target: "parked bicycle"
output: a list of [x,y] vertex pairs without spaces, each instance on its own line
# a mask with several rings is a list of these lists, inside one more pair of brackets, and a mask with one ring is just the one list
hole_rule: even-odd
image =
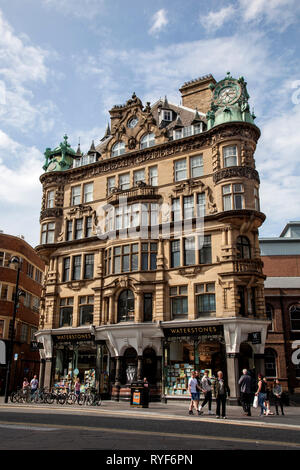
[[45,388],[39,388],[31,395],[30,400],[31,402],[36,403],[47,403],[47,400],[49,393]]
[[62,392],[61,391],[56,389],[52,389],[52,391],[47,394],[46,402],[49,404],[53,404],[55,400],[57,404],[59,404],[58,403],[62,405],[65,404],[67,396],[67,394]]
[[88,391],[82,393],[79,395],[78,404],[80,405],[99,406],[102,404],[101,395],[93,390],[86,390]]
[[21,388],[18,388],[17,391],[11,393],[10,397],[10,401],[13,403],[21,403],[28,402],[28,398],[29,396],[28,391]]

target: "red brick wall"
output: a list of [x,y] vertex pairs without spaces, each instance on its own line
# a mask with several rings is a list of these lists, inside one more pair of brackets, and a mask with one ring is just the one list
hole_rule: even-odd
[[270,277],[300,277],[300,256],[293,255],[277,256],[262,256],[262,260],[264,264],[263,270],[264,274]]

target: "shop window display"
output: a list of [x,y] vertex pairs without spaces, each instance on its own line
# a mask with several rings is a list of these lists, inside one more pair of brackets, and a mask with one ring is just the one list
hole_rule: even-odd
[[225,347],[223,338],[219,337],[212,337],[205,336],[201,337],[177,337],[170,339],[165,343],[164,356],[164,393],[168,396],[189,396],[188,385],[189,378],[191,377],[192,371],[199,371],[201,377],[204,373],[204,369],[208,369],[210,378],[214,379],[218,370],[222,370],[226,373]]

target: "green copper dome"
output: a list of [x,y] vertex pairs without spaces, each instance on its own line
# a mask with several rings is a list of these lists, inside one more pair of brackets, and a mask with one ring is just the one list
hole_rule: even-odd
[[73,166],[73,158],[75,157],[76,153],[71,147],[68,141],[68,136],[66,135],[63,137],[64,141],[59,144],[60,145],[51,151],[51,148],[47,148],[44,153],[45,157],[45,162],[42,168],[47,172],[58,171],[62,171],[67,170]]

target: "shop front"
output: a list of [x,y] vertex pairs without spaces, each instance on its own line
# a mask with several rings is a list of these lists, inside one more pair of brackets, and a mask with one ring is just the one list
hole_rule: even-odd
[[192,371],[199,371],[200,376],[204,374],[204,370],[208,369],[210,378],[216,377],[217,371],[222,370],[225,377],[227,376],[226,357],[226,351],[223,328],[223,325],[201,326],[164,328],[163,363],[163,393],[168,398],[180,398],[189,397],[188,384]]
[[54,387],[70,390],[74,388],[75,379],[79,378],[82,387],[82,391],[89,389],[95,389],[105,396],[109,394],[109,373],[110,359],[108,350],[104,342],[95,342],[94,337],[91,333],[68,333],[64,334],[52,335],[53,345],[52,378],[51,382]]

